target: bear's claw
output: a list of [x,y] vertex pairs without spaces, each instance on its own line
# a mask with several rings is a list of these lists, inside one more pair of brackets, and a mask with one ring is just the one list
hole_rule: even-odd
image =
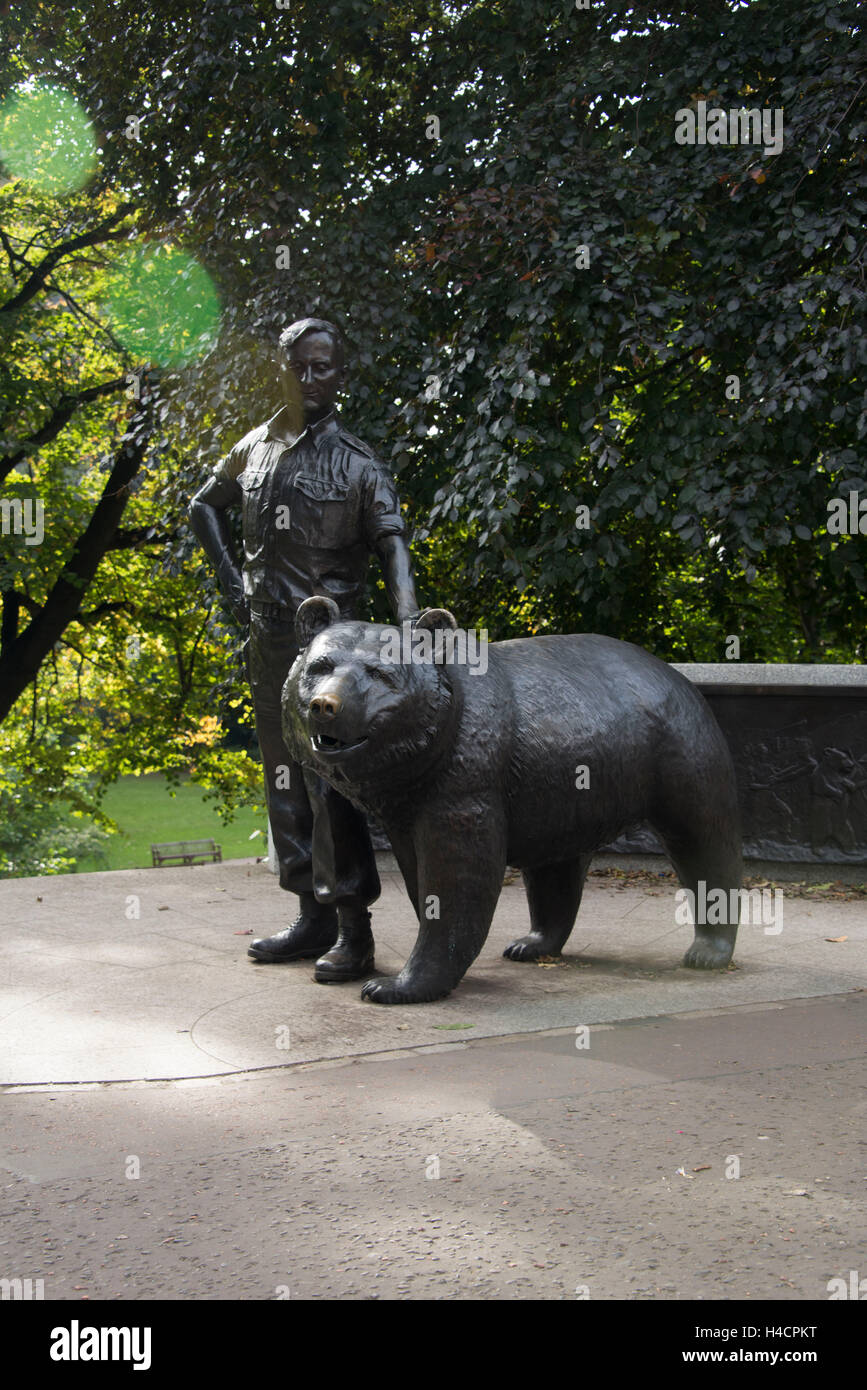
[[682,962],[685,967],[696,969],[718,969],[725,968],[730,962],[733,952],[733,948],[730,942],[715,942],[708,940],[696,940],[685,954]]
[[559,955],[559,951],[553,951],[547,947],[539,936],[532,933],[513,942],[502,954],[505,958],[521,962],[534,962],[543,957],[554,955]]
[[368,981],[362,989],[360,998],[364,1001],[384,1005],[395,1005],[429,1002],[444,997],[450,993],[450,989],[427,987],[402,980],[398,977],[383,977],[379,976]]

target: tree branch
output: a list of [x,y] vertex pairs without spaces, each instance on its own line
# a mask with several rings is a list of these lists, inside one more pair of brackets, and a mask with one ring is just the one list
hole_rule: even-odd
[[119,611],[135,612],[135,605],[126,600],[104,601],[86,613],[80,612],[71,620],[76,623],[85,626],[91,625],[107,614]]
[[10,273],[14,277],[16,273],[15,260],[25,265],[27,265],[24,255],[15,251],[4,229],[0,225],[0,240],[9,263]]
[[4,480],[20,461],[57,436],[81,406],[106,395],[114,393],[127,385],[126,377],[119,377],[89,388],[75,395],[62,395],[51,414],[39,429],[23,440],[11,450],[0,457],[0,483]]
[[127,235],[123,230],[109,230],[135,208],[133,203],[125,203],[114,213],[90,231],[61,243],[47,254],[32,271],[18,293],[0,305],[0,313],[15,313],[41,290],[47,278],[59,262],[77,250],[109,240],[121,239]]
[[62,297],[74,312],[97,328],[100,333],[104,334],[113,349],[122,355],[125,350],[123,346],[114,335],[109,328],[83,308],[70,293],[52,282],[48,282],[47,288]]
[[14,589],[2,591],[2,617],[0,617],[0,655],[6,652],[16,638],[21,604],[21,595]]
[[116,533],[130,494],[130,485],[141,467],[153,430],[153,397],[147,396],[138,403],[126,433],[122,438],[102,494],[85,529],[74,543],[64,566],[41,607],[28,625],[10,644],[0,658],[0,722],[4,719],[18,698],[37,677],[41,666],[68,625],[78,617],[83,596],[93,579],[100,563]]
[[118,528],[111,542],[106,546],[106,550],[131,549],[144,544],[164,545],[178,538],[175,533],[161,534],[152,526],[137,526],[139,527]]

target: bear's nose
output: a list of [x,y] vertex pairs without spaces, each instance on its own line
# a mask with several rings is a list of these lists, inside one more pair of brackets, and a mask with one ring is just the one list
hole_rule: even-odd
[[311,701],[309,707],[310,713],[320,718],[334,719],[338,714],[341,707],[341,702],[338,696],[332,693],[325,693],[314,697]]

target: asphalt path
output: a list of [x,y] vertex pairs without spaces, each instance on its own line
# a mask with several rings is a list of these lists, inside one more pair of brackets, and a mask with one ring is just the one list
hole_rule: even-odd
[[[258,968],[245,960],[244,919],[235,902],[206,916],[200,897],[239,887],[272,910],[275,888],[258,866],[141,874],[153,918],[138,938],[117,922],[118,874],[0,884],[7,1006],[0,1021],[5,1076],[0,1274],[44,1280],[45,1299],[788,1300],[828,1300],[830,1280],[867,1274],[867,1090],[864,902],[791,903],[782,938],[747,932],[736,970],[697,976],[676,964],[687,942],[671,918],[670,889],[590,885],[586,932],[556,965],[526,967],[503,961],[499,951],[525,911],[519,883],[505,891],[494,948],[451,999],[434,1006],[392,1010],[361,1003],[357,986],[317,987],[307,965]],[[382,915],[388,964],[397,967],[411,940],[398,883],[390,883]],[[167,1029],[208,1011],[221,1015],[222,1036],[201,1053],[184,1032],[172,1053]],[[113,1036],[129,1074],[104,1076]],[[39,891],[28,922],[7,910]],[[91,911],[74,908],[84,878],[101,881],[80,899]],[[172,1006],[159,1014],[160,977]]]

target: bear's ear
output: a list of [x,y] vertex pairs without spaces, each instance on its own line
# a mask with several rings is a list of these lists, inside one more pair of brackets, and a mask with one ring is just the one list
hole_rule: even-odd
[[413,624],[414,629],[431,630],[431,631],[448,629],[456,630],[458,625],[455,617],[450,611],[440,608],[426,608],[420,614]]
[[296,612],[295,623],[296,636],[300,647],[305,648],[313,639],[319,633],[340,620],[340,613],[337,605],[329,596],[315,595],[303,601]]

